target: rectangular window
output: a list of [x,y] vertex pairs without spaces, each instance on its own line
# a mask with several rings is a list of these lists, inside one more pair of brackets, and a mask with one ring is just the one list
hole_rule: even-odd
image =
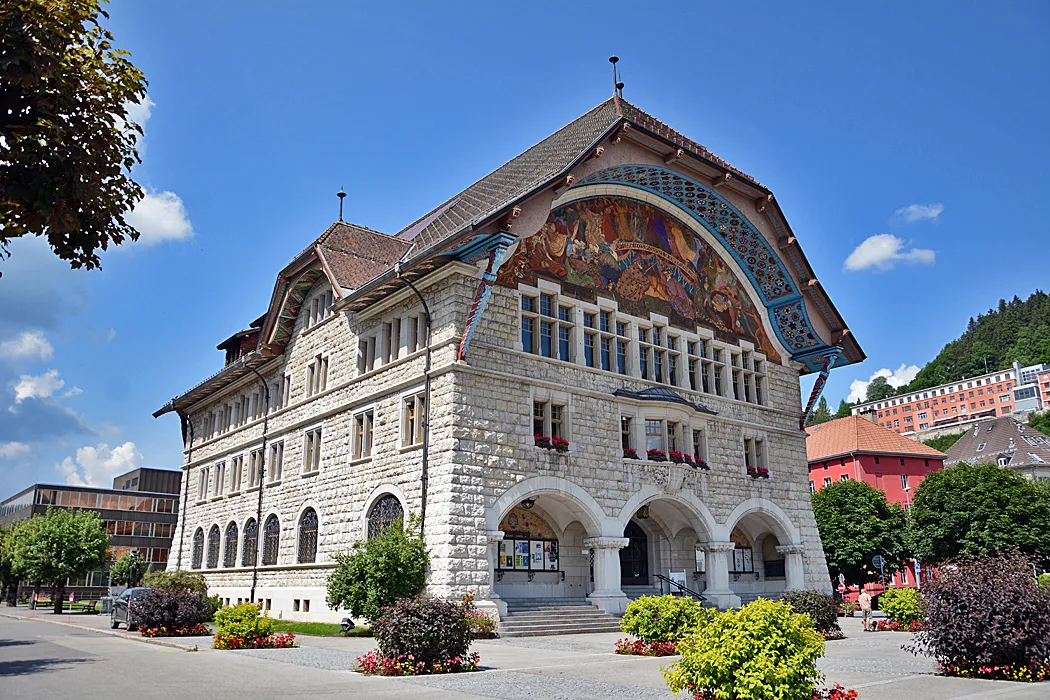
[[823,482],[825,487],[831,486],[833,480],[829,477],[824,477]]
[[628,372],[627,364],[628,350],[628,345],[627,341],[617,340],[617,372],[625,376]]
[[214,467],[214,484],[213,495],[218,496],[223,494],[226,486],[225,480],[226,476],[225,462],[218,462]]
[[269,463],[267,466],[268,476],[268,482],[272,483],[280,481],[282,477],[283,463],[283,441],[270,444]]
[[596,334],[587,332],[584,337],[584,361],[586,366],[591,367],[595,367],[595,352]]
[[402,423],[401,438],[403,446],[421,444],[423,440],[426,407],[424,394],[421,393],[405,397],[402,402]]
[[645,419],[646,450],[657,450],[664,451],[664,425],[662,420],[653,420]]
[[908,474],[902,474],[900,475],[901,481],[901,485],[902,489],[908,489]]
[[550,416],[550,434],[551,438],[558,437],[564,438],[563,421],[563,407],[555,404],[549,404]]
[[[522,320],[522,344],[524,352],[535,353],[535,318],[523,315]],[[523,297],[523,300],[528,297]]]
[[249,456],[249,487],[258,486],[261,482],[264,450],[260,448],[252,451]]
[[231,459],[230,466],[230,491],[234,493],[239,492],[241,487],[242,476],[244,459],[244,455],[239,455]]
[[809,486],[811,494],[815,493],[816,489],[815,490],[815,485],[813,481],[809,481]]
[[668,451],[679,452],[678,435],[678,422],[667,421],[667,441]]
[[611,349],[612,339],[609,337],[602,336],[600,340],[601,364],[601,369],[608,371],[612,371],[611,358]]
[[321,428],[319,427],[306,431],[304,438],[303,469],[303,474],[311,474],[317,472],[320,466],[321,448]]
[[198,483],[197,500],[204,500],[207,496],[208,492],[209,478],[210,476],[208,467],[203,467],[199,470],[198,477]]
[[843,474],[842,476],[841,474],[840,480],[844,482],[847,481],[851,480],[850,479],[849,475]]
[[694,427],[692,430],[692,455],[699,460],[705,460],[704,437],[703,429]]
[[620,426],[621,428],[621,446],[624,450],[632,448],[631,439],[631,429],[632,419],[628,416],[621,416]]
[[365,411],[354,416],[354,426],[353,447],[352,451],[353,459],[359,459],[371,456],[373,422],[374,416],[373,411]]
[[533,435],[547,436],[546,427],[546,402],[534,402],[533,421]]
[[540,355],[549,358],[553,357],[553,346],[552,344],[553,322],[540,320]]
[[571,327],[565,325],[559,324],[558,329],[559,359],[566,361],[572,361],[570,352],[571,348]]

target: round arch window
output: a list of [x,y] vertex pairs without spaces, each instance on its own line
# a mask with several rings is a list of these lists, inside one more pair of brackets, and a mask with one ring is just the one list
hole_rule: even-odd
[[370,539],[380,534],[386,529],[396,523],[402,522],[404,518],[403,508],[398,498],[390,493],[378,499],[373,505],[368,514],[367,537]]
[[262,563],[265,565],[273,565],[277,563],[279,547],[280,533],[280,525],[279,520],[276,515],[272,515],[265,521]]
[[244,531],[244,543],[243,547],[241,565],[245,567],[252,566],[257,561],[258,535],[258,527],[256,519],[252,518],[245,524]]
[[202,528],[198,528],[195,533],[193,539],[192,562],[192,569],[202,569],[204,544],[204,532]]
[[221,535],[218,525],[213,525],[208,535],[207,552],[207,566],[209,569],[218,567]]
[[316,561],[317,544],[318,536],[318,517],[316,512],[312,507],[305,511],[300,519],[299,526],[299,532],[298,563],[312,563]]
[[238,547],[238,528],[235,522],[230,522],[226,528],[224,553],[223,560],[223,566],[227,568],[235,567]]

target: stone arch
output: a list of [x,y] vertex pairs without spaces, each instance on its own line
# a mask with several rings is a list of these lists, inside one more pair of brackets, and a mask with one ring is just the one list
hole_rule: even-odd
[[360,534],[359,539],[364,540],[368,538],[368,520],[369,514],[376,502],[384,496],[391,495],[398,499],[401,505],[403,514],[407,517],[409,513],[407,496],[399,486],[391,483],[385,483],[377,486],[372,490],[366,499],[360,515]]
[[[659,487],[650,484],[635,493],[619,511],[617,518],[624,528],[640,507],[658,499],[674,502],[682,505],[691,518],[687,517],[698,537],[713,537],[718,529],[718,523],[711,511],[703,502],[686,492],[675,494],[669,494],[663,491]],[[675,537],[681,529],[676,532],[667,531],[670,537]],[[667,529],[666,525],[661,525]]]
[[801,536],[798,529],[784,511],[776,504],[766,499],[758,498],[752,498],[744,500],[730,513],[720,528],[720,539],[727,541],[734,527],[746,517],[755,515],[776,535],[779,542],[783,545],[801,543]]
[[[562,530],[574,520],[580,520],[588,536],[608,535],[619,537],[622,533],[622,527],[616,532],[606,532],[610,529],[615,530],[619,524],[616,520],[608,518],[604,510],[588,492],[578,485],[560,477],[543,476],[525,479],[508,489],[486,511],[486,530],[497,531],[501,520],[511,508],[526,498],[544,495],[549,496],[565,510],[569,510],[574,517],[569,521],[563,512],[555,512],[555,508],[548,506],[543,508]],[[569,502],[574,508],[564,504]]]

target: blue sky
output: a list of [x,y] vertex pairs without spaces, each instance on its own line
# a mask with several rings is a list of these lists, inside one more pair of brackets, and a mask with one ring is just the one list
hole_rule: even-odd
[[216,2],[143,3],[117,0],[108,25],[150,80],[144,161],[133,173],[152,195],[137,215],[144,239],[104,254],[102,271],[69,271],[37,241],[16,241],[0,271],[0,498],[36,481],[107,483],[114,473],[135,465],[179,467],[181,444],[177,418],[152,419],[152,410],[220,368],[222,356],[213,346],[264,312],[278,270],[336,218],[338,188],[347,189],[346,219],[391,233],[610,95],[609,54],[619,54],[627,98],[772,188],[822,282],[870,358],[863,364],[834,371],[825,393],[833,404],[878,371],[921,366],[998,299],[1047,288],[1045,200],[1050,114],[1050,4],[1039,2],[979,3],[826,3],[680,3],[675,14],[654,14],[639,3],[419,4]]

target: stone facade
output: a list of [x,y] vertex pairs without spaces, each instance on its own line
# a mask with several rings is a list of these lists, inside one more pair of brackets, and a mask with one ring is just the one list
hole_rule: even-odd
[[[687,585],[721,607],[791,588],[830,590],[830,582],[811,508],[804,432],[800,430],[799,364],[769,331],[782,356],[779,362],[760,355],[749,341],[719,338],[702,320],[690,328],[676,326],[657,314],[646,318],[622,316],[630,327],[630,370],[626,375],[587,366],[583,358],[583,313],[599,306],[617,312],[617,295],[605,289],[594,303],[563,296],[574,315],[573,361],[554,359],[522,347],[522,294],[560,294],[558,280],[542,280],[538,286],[496,284],[475,325],[465,359],[458,354],[486,262],[447,263],[415,282],[431,311],[428,479],[424,533],[431,553],[428,594],[454,597],[473,589],[482,607],[505,612],[506,597],[585,597],[607,612],[622,613],[629,594],[658,589],[672,572],[686,572]],[[343,615],[325,606],[325,582],[336,556],[367,535],[368,513],[382,495],[395,495],[406,514],[420,512],[423,450],[420,443],[405,444],[405,399],[423,392],[427,349],[407,336],[410,325],[420,323],[421,306],[412,290],[402,289],[356,312],[337,302],[350,294],[326,273],[309,289],[286,344],[260,367],[185,407],[187,495],[169,562],[171,568],[195,569],[194,539],[203,533],[202,567],[212,592],[231,601],[260,599],[275,617],[336,621]],[[681,373],[674,382],[643,379],[639,374],[637,332],[651,323],[675,333],[682,353],[689,337],[762,360],[761,400],[742,400],[692,389]],[[506,566],[499,555],[509,511],[523,502],[553,533],[561,554],[552,570],[528,571]],[[703,455],[710,470],[645,459],[646,420],[672,421],[683,430],[680,440],[702,429]],[[244,530],[251,520],[259,527],[258,552],[265,548],[262,526],[273,514],[281,522],[276,564],[244,561]],[[561,407],[561,434],[571,443],[565,453],[534,444],[534,410],[543,402]],[[546,190],[521,203],[515,230],[534,233],[564,193]],[[601,166],[623,163],[664,164],[659,156],[626,142],[608,145]],[[266,442],[264,471],[272,471],[271,446],[283,443],[282,471],[253,484],[251,454]],[[371,411],[372,455],[355,458],[355,415]],[[310,508],[318,515],[316,555],[300,552],[299,522]],[[745,439],[758,446],[771,478],[751,478],[745,469]],[[632,437],[641,459],[625,458],[621,443],[621,418],[633,418]],[[309,469],[308,432],[321,428],[319,468]],[[216,525],[221,535],[219,563],[209,568],[207,536]],[[238,533],[232,566],[225,565],[229,523]],[[753,225],[772,242],[776,235],[767,219],[755,216]],[[335,299],[335,311],[318,321],[310,309]],[[307,388],[320,356],[327,380]],[[725,192],[742,211],[752,204],[743,194]],[[647,389],[672,390],[673,398],[639,394]],[[624,196],[623,189],[602,186],[603,196]],[[270,392],[270,411],[263,410],[262,381]],[[231,413],[247,397],[247,419]],[[400,329],[395,348],[386,339],[391,326]],[[579,169],[580,180],[599,166],[585,163]],[[214,483],[220,462],[225,466],[221,489]],[[737,265],[710,239],[728,266]],[[666,201],[648,200],[677,216]],[[241,476],[230,473],[237,456]]]

